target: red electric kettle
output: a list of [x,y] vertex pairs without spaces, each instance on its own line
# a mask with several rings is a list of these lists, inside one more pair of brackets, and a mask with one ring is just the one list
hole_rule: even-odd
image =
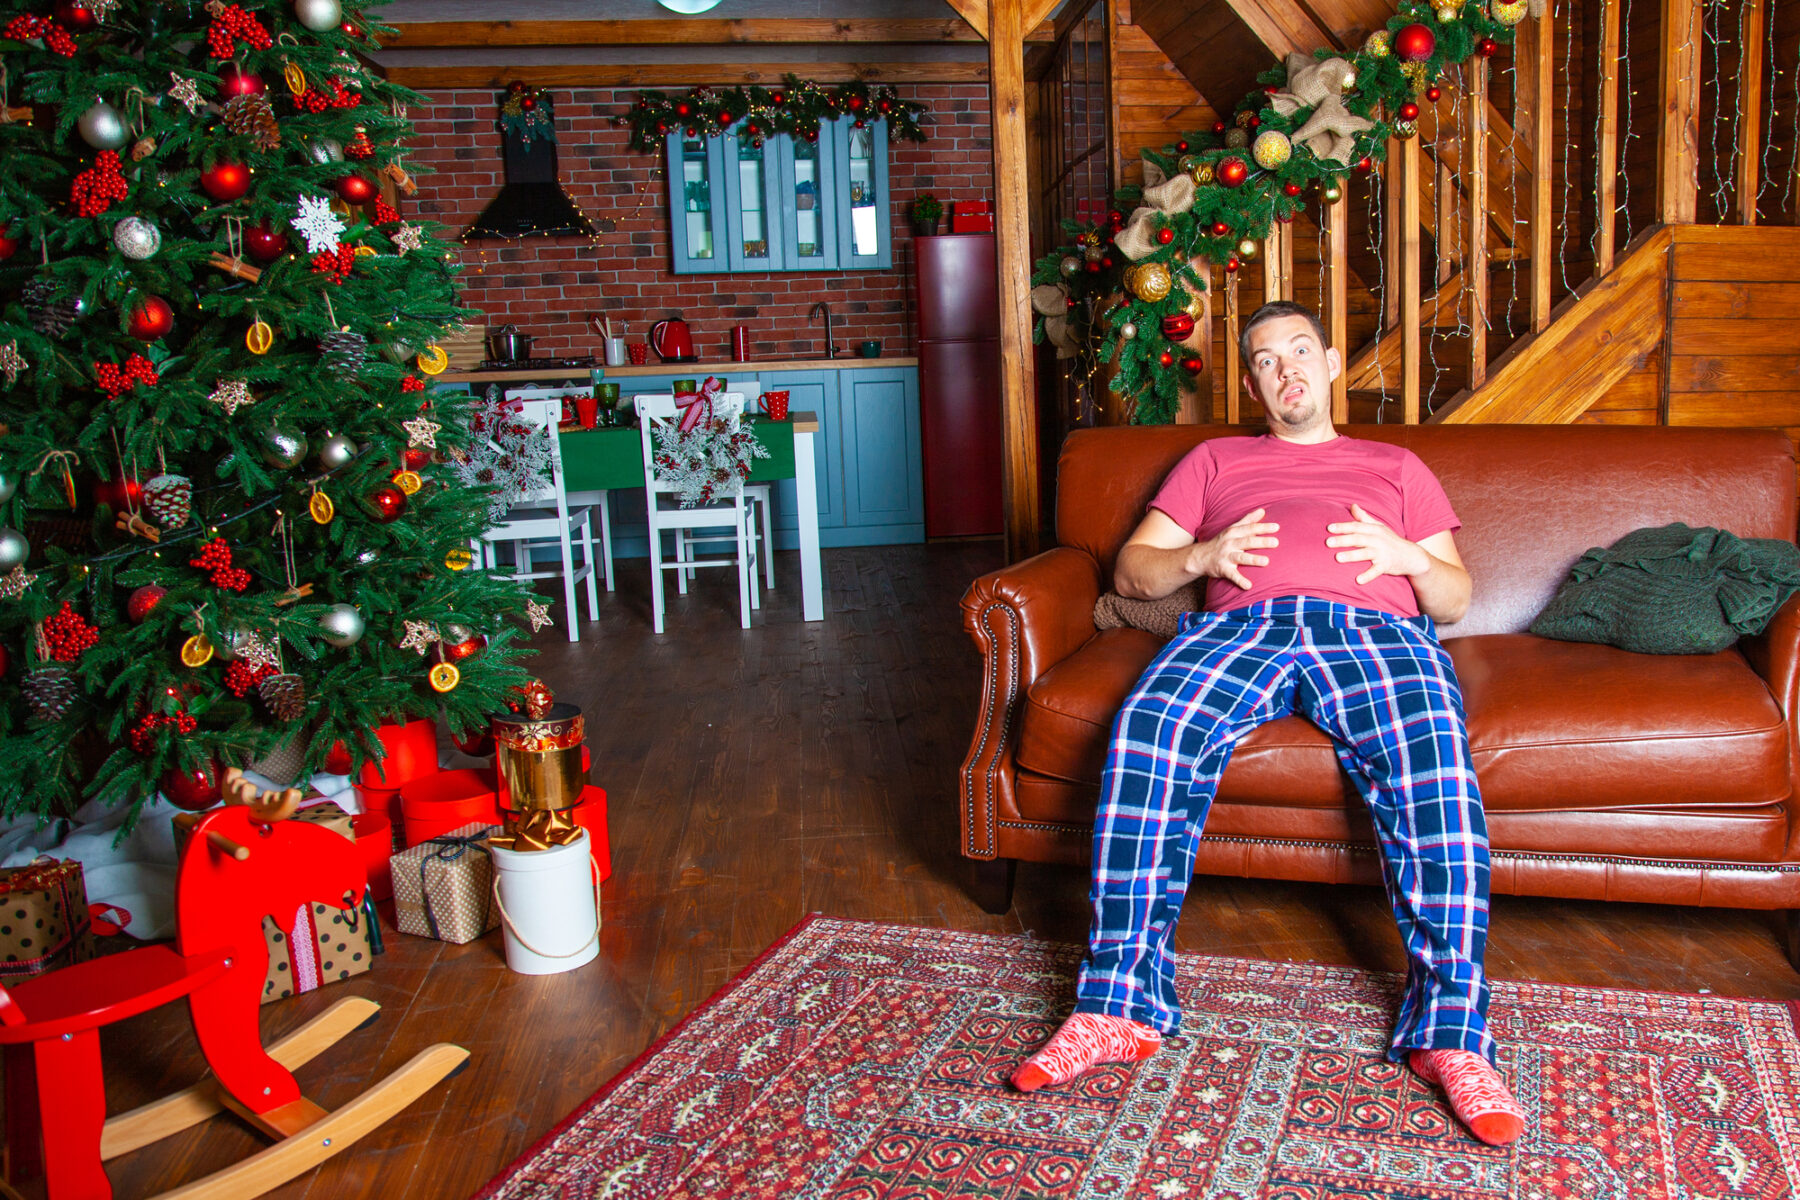
[[678,318],[659,321],[651,327],[650,342],[663,362],[693,362],[698,360],[690,330],[684,320]]

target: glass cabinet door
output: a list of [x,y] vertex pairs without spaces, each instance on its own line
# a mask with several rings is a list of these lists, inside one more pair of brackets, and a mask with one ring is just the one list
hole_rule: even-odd
[[781,207],[787,256],[786,269],[799,270],[835,269],[838,261],[838,244],[832,213],[835,196],[835,161],[831,146],[832,126],[824,125],[815,141],[809,142],[802,136],[782,137],[777,169],[780,174]]
[[838,184],[839,202],[838,214],[839,260],[843,268],[871,267],[884,268],[891,266],[891,215],[889,211],[885,120],[869,121],[859,129],[850,117],[837,121],[838,164],[842,177]]
[[722,210],[719,205],[720,157],[719,138],[672,136],[668,141],[671,220],[671,247],[674,270],[678,273],[726,270],[715,239]]
[[726,154],[726,191],[729,269],[735,271],[762,271],[780,269],[783,265],[777,204],[772,202],[775,192],[774,149],[767,141],[759,144],[750,139],[727,135],[724,139]]

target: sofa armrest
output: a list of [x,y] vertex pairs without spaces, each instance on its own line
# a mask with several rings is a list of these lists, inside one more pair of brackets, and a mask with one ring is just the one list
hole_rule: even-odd
[[1740,639],[1739,646],[1749,664],[1768,684],[1787,719],[1789,733],[1791,778],[1800,785],[1800,593],[1796,593],[1782,606],[1760,634]]
[[961,601],[964,627],[983,656],[982,699],[970,748],[961,770],[959,783],[963,854],[977,859],[996,855],[996,824],[1003,799],[1011,796],[1013,738],[1023,698],[1033,682],[1050,667],[1073,653],[1094,636],[1093,607],[1100,594],[1100,567],[1091,554],[1068,547],[1058,547],[975,579]]

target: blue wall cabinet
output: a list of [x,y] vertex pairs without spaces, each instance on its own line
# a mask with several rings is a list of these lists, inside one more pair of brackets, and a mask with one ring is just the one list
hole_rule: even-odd
[[841,118],[832,123],[838,171],[837,228],[840,266],[844,269],[888,269],[892,265],[887,153],[887,134],[885,120],[868,121],[859,129],[851,118]]
[[750,139],[729,135],[712,140],[720,141],[724,164],[725,215],[728,241],[726,259],[732,272],[765,272],[784,268],[787,258],[782,239],[777,142],[786,142],[786,138],[766,140],[757,145]]
[[722,138],[673,136],[668,141],[668,171],[671,217],[670,240],[673,270],[678,274],[729,270],[725,257]]

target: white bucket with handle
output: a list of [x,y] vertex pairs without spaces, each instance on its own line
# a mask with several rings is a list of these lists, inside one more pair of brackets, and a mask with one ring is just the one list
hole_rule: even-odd
[[598,955],[598,867],[591,854],[588,832],[583,829],[575,842],[542,850],[525,852],[493,846],[495,902],[500,913],[508,968],[518,973],[538,975],[566,972],[592,960]]

